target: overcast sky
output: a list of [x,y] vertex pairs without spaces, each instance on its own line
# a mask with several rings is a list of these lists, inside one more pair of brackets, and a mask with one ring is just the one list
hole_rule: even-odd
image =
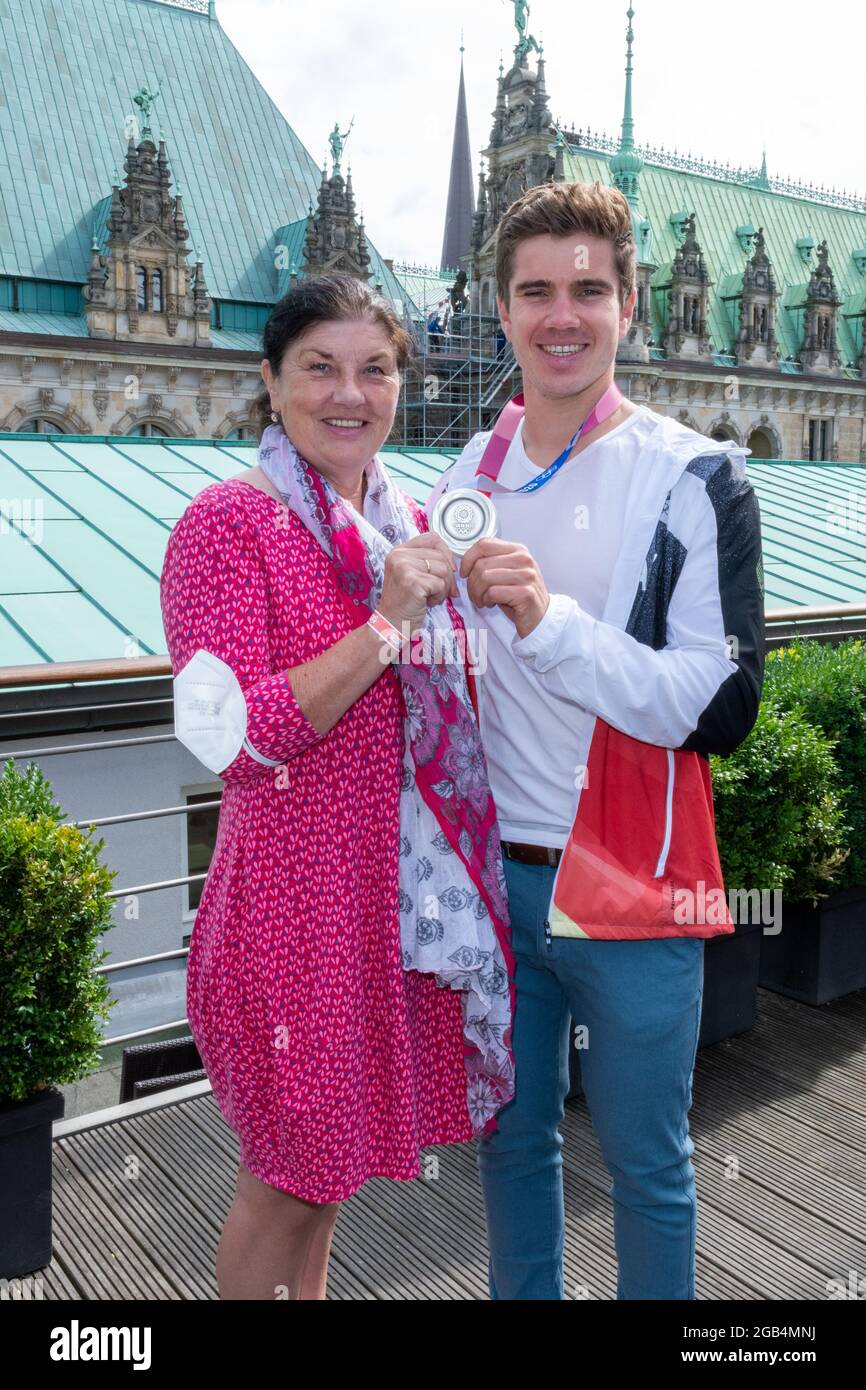
[[[474,179],[477,186],[480,153],[489,138],[500,54],[510,66],[516,37],[511,0],[314,0],[216,0],[219,22],[320,166],[328,152],[328,134],[337,119],[344,131],[356,119],[346,155],[369,236],[383,255],[414,263],[439,265],[459,74],[462,27]],[[721,6],[698,0],[635,0],[635,140],[711,160],[757,168],[766,143],[769,175],[841,188],[866,197],[863,100],[866,6],[859,0],[824,0],[820,5],[796,7],[781,0],[728,0]],[[544,43],[552,115],[562,122],[618,134],[622,120],[627,0],[531,0],[529,31]]]

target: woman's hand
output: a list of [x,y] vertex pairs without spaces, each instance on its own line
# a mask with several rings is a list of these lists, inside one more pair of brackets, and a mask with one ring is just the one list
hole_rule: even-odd
[[419,535],[391,550],[385,561],[385,574],[379,610],[402,633],[404,621],[410,624],[410,636],[422,628],[427,608],[457,595],[454,558],[444,539],[437,534],[428,532]]

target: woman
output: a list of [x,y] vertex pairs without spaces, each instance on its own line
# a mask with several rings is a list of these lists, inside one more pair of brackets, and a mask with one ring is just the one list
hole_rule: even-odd
[[224,781],[218,837],[191,938],[187,982],[188,1017],[218,1104],[241,1143],[237,1188],[216,1256],[221,1298],[325,1298],[329,1248],[339,1205],[373,1175],[408,1180],[419,1175],[419,1150],[428,1145],[466,1141],[495,1127],[495,1112],[513,1096],[513,968],[498,830],[463,658],[462,623],[449,598],[456,593],[452,556],[413,501],[395,487],[378,452],[390,432],[412,341],[386,302],[350,275],[304,280],[275,308],[264,331],[262,411],[270,411],[254,470],[206,487],[190,504],[169,538],[161,584],[163,619],[174,676],[177,737]]

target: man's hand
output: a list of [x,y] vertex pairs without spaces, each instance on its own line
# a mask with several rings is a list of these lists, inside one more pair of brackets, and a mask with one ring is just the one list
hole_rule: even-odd
[[477,608],[498,606],[514,624],[520,638],[528,636],[541,621],[548,609],[550,596],[536,562],[525,546],[508,540],[492,538],[479,541],[464,555],[460,567],[460,575],[467,580],[468,597]]

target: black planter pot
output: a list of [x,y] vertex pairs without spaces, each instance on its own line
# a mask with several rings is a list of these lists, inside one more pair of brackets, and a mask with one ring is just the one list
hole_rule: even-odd
[[30,1274],[47,1266],[52,1259],[52,1123],[64,1114],[65,1098],[59,1090],[49,1087],[22,1101],[3,1100],[0,1104],[0,1278],[16,1278]]
[[757,994],[763,924],[759,922],[737,922],[733,933],[705,940],[703,1001],[698,1047],[703,1048],[747,1031],[754,1025],[757,1009]]
[[574,1045],[574,1034],[573,1025],[569,1024],[569,1088],[566,1099],[570,1100],[580,1095],[583,1091],[580,1067],[579,1052]]
[[[704,955],[704,987],[698,1049],[749,1030],[754,1025],[757,1007],[757,994],[763,927],[761,923],[737,922],[733,933],[706,939]],[[570,1085],[567,1100],[582,1093],[580,1074],[580,1053],[573,1045],[572,1035],[569,1056]]]
[[761,949],[760,982],[762,987],[812,1005],[821,1005],[846,994],[866,987],[866,885],[842,890],[818,902],[817,907],[810,904],[785,904],[782,916],[782,931],[774,936],[764,936]]

